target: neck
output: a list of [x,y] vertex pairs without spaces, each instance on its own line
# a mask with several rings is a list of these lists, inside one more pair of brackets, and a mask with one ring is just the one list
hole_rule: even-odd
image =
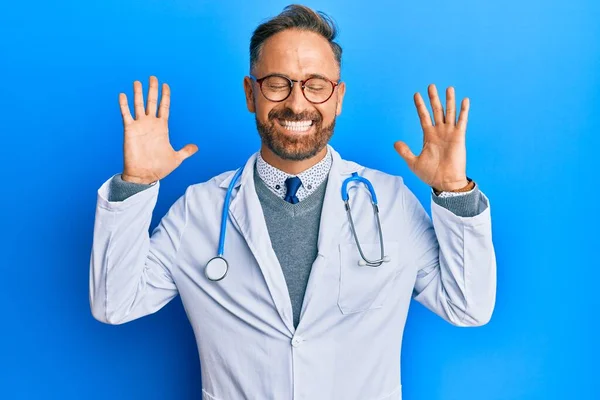
[[314,156],[308,159],[298,161],[296,160],[288,160],[280,158],[263,144],[261,147],[261,156],[267,163],[291,175],[297,175],[315,165],[325,157],[327,153],[327,147],[325,147]]

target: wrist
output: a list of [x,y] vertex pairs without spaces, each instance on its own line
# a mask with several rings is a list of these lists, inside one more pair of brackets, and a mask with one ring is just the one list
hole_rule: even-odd
[[149,185],[156,181],[154,180],[140,178],[128,175],[124,173],[121,174],[121,179],[126,182],[134,183],[139,184],[144,184]]
[[451,184],[445,185],[444,189],[439,189],[433,186],[432,187],[435,194],[438,195],[443,192],[467,192],[473,189],[475,185],[472,179],[467,177],[464,181],[460,181]]

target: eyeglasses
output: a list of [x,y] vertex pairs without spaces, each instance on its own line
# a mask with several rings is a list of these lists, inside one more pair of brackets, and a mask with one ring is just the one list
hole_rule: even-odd
[[339,82],[334,82],[322,77],[314,77],[304,80],[293,80],[284,75],[278,74],[272,74],[259,79],[252,75],[248,75],[258,83],[262,94],[269,100],[275,102],[281,102],[287,99],[290,95],[292,91],[294,83],[299,83],[301,86],[301,90],[306,100],[314,104],[320,104],[326,102],[332,95]]

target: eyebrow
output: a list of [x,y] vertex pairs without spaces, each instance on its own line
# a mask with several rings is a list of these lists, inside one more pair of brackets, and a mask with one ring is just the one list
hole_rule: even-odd
[[[321,74],[315,73],[310,73],[312,74],[308,74],[306,78],[303,80],[306,80],[312,78],[319,78],[336,82],[340,80],[340,78],[336,79],[331,79]],[[289,75],[283,73],[277,72],[272,72],[274,73],[269,73],[264,76],[273,75],[281,75],[287,77],[289,77]]]

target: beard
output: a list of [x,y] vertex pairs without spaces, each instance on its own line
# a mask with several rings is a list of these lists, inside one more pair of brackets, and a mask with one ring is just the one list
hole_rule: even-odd
[[[331,124],[324,127],[322,123],[323,119],[321,114],[317,112],[304,112],[296,115],[292,110],[286,108],[282,110],[271,110],[268,115],[268,123],[262,123],[255,117],[258,131],[263,143],[276,155],[280,158],[286,160],[300,161],[313,157],[325,147],[331,138],[333,134],[335,123],[335,117]],[[275,119],[293,121],[312,120],[314,131],[312,134],[302,135],[287,135],[275,126]]]

